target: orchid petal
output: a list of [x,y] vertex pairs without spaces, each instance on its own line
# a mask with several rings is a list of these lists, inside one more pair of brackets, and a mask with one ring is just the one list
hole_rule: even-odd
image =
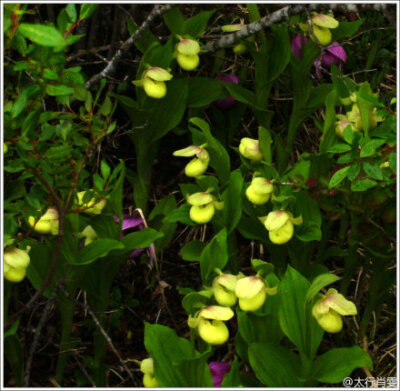
[[183,55],[188,56],[193,56],[197,55],[200,51],[200,47],[198,42],[194,40],[190,39],[183,39],[178,43],[176,47],[178,52]]
[[339,22],[331,16],[322,14],[317,14],[312,17],[312,21],[314,25],[316,25],[320,27],[332,29],[336,28],[339,26]]
[[195,206],[199,206],[206,205],[212,202],[213,202],[214,199],[212,195],[206,192],[197,192],[187,197],[187,201],[190,205]]
[[201,309],[199,314],[199,318],[202,318],[216,320],[225,321],[229,320],[234,316],[234,312],[229,307],[225,307],[213,305],[210,305]]

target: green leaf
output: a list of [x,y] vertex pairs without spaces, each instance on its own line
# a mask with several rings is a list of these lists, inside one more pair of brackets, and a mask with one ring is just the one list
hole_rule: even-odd
[[321,240],[321,235],[322,235],[320,227],[314,224],[311,224],[306,222],[299,226],[299,227],[296,232],[296,237],[305,242],[316,240]]
[[241,193],[243,185],[243,179],[242,174],[240,170],[236,170],[231,173],[229,182],[229,186],[224,194],[224,207],[223,212],[225,221],[225,225],[228,234],[232,232],[237,225],[241,217],[242,213],[242,198]]
[[171,32],[171,33],[176,34],[183,34],[183,26],[185,21],[183,15],[180,11],[178,6],[175,6],[163,16],[164,21],[167,26]]
[[360,157],[367,157],[371,156],[375,153],[376,149],[386,143],[386,140],[377,139],[373,139],[373,140],[368,141],[362,148],[360,155]]
[[197,224],[191,220],[189,216],[189,212],[191,207],[189,204],[185,203],[186,204],[183,204],[178,208],[171,211],[164,219],[165,222],[171,223],[180,222],[186,225],[192,226],[196,226]]
[[251,262],[252,268],[257,272],[261,272],[262,276],[266,277],[265,276],[273,272],[274,270],[274,265],[271,263],[267,262],[257,259],[252,259]]
[[42,46],[53,47],[58,47],[64,45],[65,43],[64,37],[62,35],[55,27],[37,24],[31,24],[21,23],[18,28],[19,33],[34,42]]
[[81,20],[89,18],[97,8],[98,4],[90,4],[84,3],[83,5],[82,3],[80,10],[80,14],[79,19],[81,19]]
[[344,21],[340,21],[339,26],[335,29],[331,30],[332,32],[332,41],[339,41],[339,42],[345,38],[351,37],[353,35],[357,32],[361,25],[364,21],[364,19],[358,19],[358,20],[351,22]]
[[350,181],[352,181],[359,175],[361,168],[361,164],[360,162],[356,162],[351,165],[349,170],[347,176]]
[[203,285],[211,285],[212,281],[215,276],[215,268],[223,269],[226,264],[228,260],[227,238],[227,234],[226,227],[219,232],[213,238],[206,246],[201,254],[200,266]]
[[121,241],[112,239],[99,239],[86,246],[78,252],[76,260],[69,263],[75,265],[86,265],[91,263],[95,261],[100,258],[104,257],[111,251],[117,249],[123,249],[124,245]]
[[273,53],[273,55],[268,56],[268,82],[272,82],[274,80],[282,73],[289,63],[292,54],[290,43],[289,34],[287,26],[282,25],[273,29],[273,33],[274,32],[272,45],[270,53]]
[[307,292],[306,299],[307,301],[311,301],[320,290],[326,286],[331,284],[336,281],[340,279],[340,277],[330,273],[325,273],[316,277],[312,282]]
[[183,259],[187,261],[200,261],[201,259],[201,254],[205,247],[206,243],[203,242],[198,240],[194,240],[185,244],[181,249],[180,254]]
[[235,387],[240,387],[241,385],[239,366],[238,359],[236,355],[232,364],[231,363],[231,368],[230,370],[225,376],[221,384],[221,387],[230,388]]
[[65,10],[69,18],[71,23],[75,23],[77,19],[77,14],[76,5],[72,3],[71,3],[66,6]]
[[371,178],[377,180],[383,180],[383,176],[381,168],[379,166],[379,162],[374,162],[374,164],[372,164],[367,161],[363,161],[362,165],[363,167],[364,172]]
[[188,83],[186,79],[178,79],[167,82],[167,95],[163,98],[154,103],[152,113],[150,116],[150,124],[145,130],[148,142],[153,142],[161,138],[180,123],[186,110],[186,102],[188,94]]
[[396,172],[396,166],[397,158],[395,153],[391,153],[389,156],[389,165],[393,172]]
[[352,149],[350,145],[342,143],[337,143],[339,144],[335,144],[328,148],[327,152],[336,153],[341,153],[349,151]]
[[261,153],[262,153],[263,157],[267,164],[271,164],[272,162],[272,152],[271,148],[272,140],[270,133],[268,130],[261,126],[260,125],[258,130],[259,140],[259,145]]
[[311,285],[307,279],[289,265],[287,270],[279,286],[279,294],[281,299],[279,311],[279,319],[281,328],[285,335],[296,345],[300,352],[305,354],[312,360],[320,344],[323,334],[323,330],[316,322],[311,313],[312,303],[307,303],[307,293]]
[[46,87],[46,93],[51,96],[67,95],[72,94],[76,91],[75,90],[65,85],[54,85],[48,84]]
[[167,327],[155,324],[153,325],[145,322],[145,336],[144,341],[146,349],[154,361],[154,368],[155,376],[161,387],[171,387],[175,388],[184,387],[212,387],[212,377],[207,362],[207,358],[212,354],[210,350],[200,353],[196,351],[187,339],[178,337],[174,331]]
[[212,296],[213,295],[212,290],[201,290],[203,291],[195,292],[191,292],[185,295],[185,296],[182,301],[182,305],[185,310],[188,314],[193,314],[206,304]]
[[271,343],[252,343],[249,347],[249,359],[251,366],[254,371],[257,378],[267,387],[297,387],[302,386],[299,377],[301,373],[301,365],[299,357],[287,348],[277,344]]
[[184,22],[183,29],[184,34],[187,34],[195,38],[202,34],[205,30],[207,26],[208,21],[215,11],[216,10],[213,10],[209,11],[204,11],[188,19]]
[[143,228],[145,229],[135,232],[131,233],[127,235],[122,238],[122,242],[126,250],[130,252],[136,249],[142,248],[146,248],[148,247],[159,238],[163,237],[163,233],[151,228]]
[[324,383],[342,383],[343,380],[352,373],[354,369],[365,367],[371,370],[373,369],[372,360],[368,353],[367,353],[358,346],[354,346],[350,348],[335,348],[330,350],[317,358],[313,365],[311,372],[312,377],[317,380]]
[[[229,156],[226,150],[220,142],[215,138],[213,136],[210,130],[208,123],[200,118],[195,117],[188,120],[193,124],[200,128],[204,135],[205,141],[207,144],[207,149],[210,155],[210,165],[215,171],[222,184],[223,183],[227,182],[230,176],[230,161]],[[192,129],[192,133],[194,133]]]
[[370,188],[377,186],[377,182],[367,178],[368,179],[364,179],[352,182],[351,186],[351,190],[356,192],[360,191],[364,191],[369,189]]
[[215,101],[215,100],[223,98],[224,94],[224,90],[219,80],[209,78],[201,77],[191,77],[188,81],[188,94],[187,103],[188,107],[192,108],[203,107],[208,105]]
[[331,189],[337,187],[347,176],[350,166],[347,166],[343,168],[335,172],[335,173],[331,178],[329,184],[329,189]]

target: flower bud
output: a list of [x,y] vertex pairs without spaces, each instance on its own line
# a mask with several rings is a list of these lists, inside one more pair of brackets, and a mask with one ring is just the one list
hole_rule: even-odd
[[357,315],[357,310],[354,304],[342,295],[338,293],[336,289],[330,288],[326,295],[321,295],[321,296],[314,305],[312,309],[312,314],[322,328],[329,333],[336,333],[341,331],[343,324],[342,320],[340,316],[351,315]]
[[317,318],[316,319],[321,328],[330,333],[337,333],[341,331],[343,327],[343,322],[339,314],[334,311],[330,310],[328,313],[321,316]]
[[196,177],[203,174],[207,169],[208,167],[208,162],[206,162],[197,158],[193,158],[186,166],[185,168],[185,172],[186,176],[191,177]]
[[154,362],[153,358],[149,357],[141,361],[140,368],[141,372],[145,373],[143,374],[148,374],[152,376],[154,376]]
[[326,46],[330,43],[332,39],[332,35],[329,29],[327,28],[319,27],[315,25],[313,27],[314,35],[310,34],[310,38],[314,41],[315,41],[314,34],[318,41],[319,41],[321,45]]
[[196,69],[199,64],[199,57],[198,53],[200,52],[200,47],[198,42],[191,39],[185,38],[180,41],[176,46],[176,52],[175,52],[178,63],[182,69],[190,71]]
[[237,298],[235,294],[235,289],[237,280],[237,276],[229,274],[222,274],[215,278],[213,284],[213,292],[216,302],[222,306],[229,307],[235,305],[237,301]]
[[143,383],[144,387],[149,388],[155,388],[159,387],[159,384],[156,378],[155,377],[148,374],[144,374],[143,379]]
[[225,323],[219,320],[214,320],[200,319],[198,327],[199,334],[202,339],[206,342],[213,345],[219,345],[224,343],[228,340],[229,336],[229,331]]
[[199,224],[204,224],[209,222],[212,218],[214,216],[215,210],[213,203],[211,203],[206,205],[200,206],[192,206],[190,210],[190,216],[191,220]]
[[277,210],[272,212],[271,212],[265,217],[261,217],[260,220],[265,226],[269,233],[269,237],[272,243],[277,244],[283,244],[287,242],[292,238],[294,231],[294,224],[298,225],[302,223],[302,217],[293,218],[292,214],[283,210]]
[[196,177],[202,174],[207,170],[209,163],[210,157],[208,151],[202,147],[193,145],[188,147],[174,152],[173,154],[174,156],[187,157],[196,156],[186,165],[185,170],[185,174],[190,177]]
[[107,202],[105,198],[101,198],[101,199],[97,201],[94,197],[89,202],[85,203],[83,203],[83,199],[87,191],[77,192],[78,204],[78,206],[84,209],[84,213],[97,215],[101,214],[101,213]]
[[23,280],[26,274],[26,269],[24,268],[12,268],[8,266],[4,265],[4,278],[9,281],[15,283],[19,282]]
[[167,91],[165,81],[169,81],[173,77],[171,73],[164,69],[159,67],[150,67],[144,71],[140,80],[132,81],[136,86],[143,87],[146,94],[150,97],[156,99],[161,99],[166,95]]
[[254,177],[250,185],[246,190],[246,195],[249,201],[256,205],[261,205],[266,203],[270,198],[273,191],[273,186],[272,182],[265,178],[261,177]]
[[336,126],[335,131],[337,136],[341,138],[343,138],[343,133],[347,126],[350,126],[352,131],[359,131],[353,127],[352,123],[348,120],[346,116],[342,115],[337,115],[337,118],[340,119],[340,120],[336,122]]
[[41,216],[39,220],[36,221],[35,217],[29,215],[28,222],[32,228],[34,226],[34,230],[38,232],[43,234],[47,234],[58,235],[59,231],[59,217],[57,209],[52,207],[47,210],[45,214]]
[[177,61],[181,68],[184,70],[190,71],[195,69],[198,67],[199,63],[200,60],[198,55],[191,56],[187,56],[180,53],[177,53]]
[[239,307],[244,311],[255,311],[262,307],[265,301],[267,296],[266,291],[266,286],[264,282],[260,277],[256,276],[252,276],[250,277],[246,277],[241,279],[237,282],[235,291],[236,295],[239,299]]
[[30,258],[28,252],[30,251],[30,247],[28,246],[26,250],[22,250],[17,248],[9,248],[5,250],[4,255],[4,263],[6,263],[9,267],[14,268],[18,268],[25,269],[29,266],[30,260]]
[[234,49],[232,49],[234,53],[240,55],[238,54],[242,54],[246,52],[247,50],[247,48],[245,44],[241,43],[237,44],[232,48]]
[[145,78],[143,81],[143,87],[146,94],[150,97],[155,99],[159,99],[163,98],[166,94],[167,93],[167,89],[166,84],[162,81],[155,81],[149,78]]
[[240,154],[246,158],[254,161],[258,161],[262,160],[263,157],[260,151],[259,146],[259,141],[254,139],[248,138],[242,138],[239,146],[239,150]]

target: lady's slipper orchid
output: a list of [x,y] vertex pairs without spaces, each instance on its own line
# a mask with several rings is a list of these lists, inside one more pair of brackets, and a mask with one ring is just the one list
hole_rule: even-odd
[[198,42],[192,39],[187,38],[183,38],[176,46],[175,51],[175,55],[178,63],[182,69],[189,71],[193,70],[197,68],[199,64],[199,58],[200,46]]
[[322,77],[321,68],[322,67],[326,69],[330,69],[331,65],[336,65],[340,69],[342,69],[342,65],[347,61],[347,55],[343,47],[337,42],[333,42],[326,50],[326,51],[314,61],[314,65],[316,69],[316,74],[319,79]]
[[107,202],[105,198],[100,198],[100,200],[96,200],[95,198],[91,198],[89,202],[84,203],[83,200],[86,193],[86,191],[82,191],[77,193],[78,204],[77,204],[80,208],[84,209],[83,212],[89,214],[97,215],[101,214],[101,213]]
[[[214,104],[219,108],[223,110],[228,110],[232,108],[236,103],[235,97],[229,96],[228,97],[214,101]],[[229,75],[220,75],[215,78],[225,83],[233,83],[237,84],[239,83],[239,79],[236,75],[233,74]]]
[[207,170],[209,163],[210,158],[209,154],[206,149],[202,146],[195,146],[193,145],[188,147],[174,152],[172,155],[182,157],[189,157],[196,156],[186,165],[185,170],[185,174],[190,177],[196,177],[202,174]]
[[144,387],[149,388],[154,388],[159,387],[159,386],[158,382],[154,375],[154,362],[153,358],[149,357],[141,361],[140,366],[140,370],[144,375],[143,379],[143,383]]
[[7,143],[3,143],[3,151],[4,155],[7,154],[8,150],[8,146]]
[[216,200],[214,196],[207,192],[199,192],[188,196],[187,200],[188,204],[192,205],[190,212],[190,216],[191,220],[199,224],[204,224],[210,221],[214,215],[216,209],[219,210],[223,208],[223,203]]
[[218,304],[226,307],[230,307],[236,304],[237,300],[235,293],[236,284],[238,280],[238,276],[230,274],[221,274],[214,279],[212,288],[213,290],[214,297]]
[[215,306],[212,305],[202,308],[194,318],[189,318],[188,325],[193,328],[197,327],[200,337],[206,342],[213,345],[219,345],[225,343],[229,337],[229,331],[224,322],[231,319],[234,315],[234,312],[229,307]]
[[255,311],[262,307],[267,297],[267,294],[272,295],[276,294],[278,288],[269,288],[261,277],[257,276],[250,276],[239,279],[236,285],[235,293],[239,300],[239,307],[244,311]]
[[335,131],[338,137],[343,138],[343,134],[345,129],[349,126],[353,132],[359,131],[348,119],[345,115],[338,114],[336,117],[337,117],[338,121],[336,121],[336,124]]
[[260,150],[259,145],[259,141],[255,139],[249,138],[242,138],[239,147],[239,151],[242,156],[250,160],[255,161],[261,161],[263,157]]
[[291,213],[284,210],[278,210],[270,212],[267,216],[259,218],[266,228],[269,232],[269,237],[272,243],[279,244],[283,244],[287,242],[292,238],[294,231],[294,225],[298,225],[302,224],[303,220],[301,216],[296,218],[295,219]]
[[308,32],[311,39],[315,41],[315,36],[318,40],[321,45],[326,46],[331,42],[332,36],[330,29],[334,29],[339,26],[339,22],[330,15],[327,15],[315,13],[311,19],[313,27],[314,34],[311,33],[309,23],[299,23],[300,27],[304,32]]
[[357,309],[354,303],[348,300],[342,295],[338,293],[336,289],[330,288],[325,295],[320,294],[320,297],[314,305],[312,309],[312,314],[322,328],[329,333],[336,333],[342,331],[343,323],[341,316],[352,315],[357,315]]
[[43,234],[47,234],[58,235],[59,231],[59,217],[57,209],[52,207],[47,210],[45,214],[41,216],[39,220],[32,216],[29,216],[28,221],[29,225],[34,228],[34,230],[38,232]]
[[209,366],[213,381],[213,386],[216,387],[221,387],[222,382],[225,376],[230,370],[231,366],[230,363],[224,362],[211,362],[210,361]]
[[165,82],[171,80],[173,76],[170,72],[160,67],[150,67],[143,72],[141,80],[133,81],[136,86],[143,87],[146,94],[150,97],[156,99],[160,99],[164,97],[167,92],[167,88]]
[[30,261],[29,253],[31,247],[27,246],[26,250],[22,250],[17,248],[9,248],[4,251],[4,265],[3,263],[4,278],[11,282],[19,282],[23,280],[26,274],[26,269],[29,265]]
[[256,205],[262,205],[266,203],[270,198],[273,191],[273,186],[272,182],[265,178],[257,176],[252,179],[251,185],[246,189],[246,195],[249,201]]

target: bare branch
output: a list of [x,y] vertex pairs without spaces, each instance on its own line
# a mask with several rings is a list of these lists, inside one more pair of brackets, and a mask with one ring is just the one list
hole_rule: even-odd
[[86,82],[85,87],[88,88],[100,81],[101,79],[106,77],[114,70],[117,63],[121,60],[122,56],[133,44],[149,27],[157,17],[162,15],[167,12],[172,8],[173,4],[168,4],[160,6],[159,5],[155,6],[141,26],[128,38],[121,47],[116,53],[105,68],[98,74],[94,76]]
[[[244,39],[272,25],[289,19],[290,16],[303,12],[306,8],[304,5],[297,5],[284,7],[262,18],[258,21],[249,24],[244,28],[229,35],[225,35],[218,40],[207,43],[204,49],[208,52],[213,52],[222,48],[230,47],[240,39]],[[374,10],[378,12],[383,12],[388,9],[388,4],[381,3],[371,4],[320,4],[315,3],[307,5],[308,10],[330,10],[338,12],[356,12],[360,10]]]

